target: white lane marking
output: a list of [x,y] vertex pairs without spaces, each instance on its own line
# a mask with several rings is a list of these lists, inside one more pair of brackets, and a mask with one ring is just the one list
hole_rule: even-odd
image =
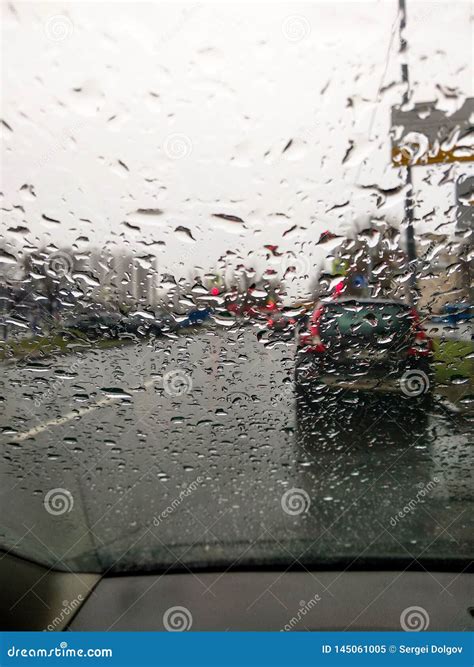
[[[98,400],[97,402],[89,406],[77,409],[57,418],[49,420],[31,429],[12,438],[12,442],[21,442],[27,439],[35,436],[51,427],[64,424],[77,417],[80,417],[93,411],[104,405],[108,405],[120,399],[120,396],[114,397],[113,396]],[[144,387],[148,388],[156,382],[157,379],[152,379],[144,383]]]
[[16,436],[12,440],[15,442],[21,442],[42,432],[53,426],[64,424],[73,419],[93,411],[103,405],[111,403],[117,399],[114,397],[105,398],[88,407],[80,408],[70,412],[61,417],[49,420],[27,431]]

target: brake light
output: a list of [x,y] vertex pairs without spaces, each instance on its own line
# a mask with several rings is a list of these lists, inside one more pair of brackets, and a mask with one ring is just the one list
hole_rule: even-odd
[[313,313],[311,320],[313,325],[313,326],[317,326],[319,330],[319,323],[321,318],[324,311],[324,306],[319,306]]
[[324,310],[324,306],[321,306],[315,310],[311,319],[311,324],[308,332],[305,332],[300,335],[300,343],[305,347],[307,352],[322,353],[326,351],[326,347],[322,342],[320,338],[320,328],[319,323]]
[[414,344],[408,348],[408,355],[413,356],[428,356],[432,353],[433,347],[432,340],[428,337],[421,324],[419,314],[413,307],[410,311],[412,319],[412,327],[414,334]]
[[345,282],[346,281],[342,280],[338,283],[337,283],[333,291],[333,297],[336,298],[341,294],[343,293],[345,286]]

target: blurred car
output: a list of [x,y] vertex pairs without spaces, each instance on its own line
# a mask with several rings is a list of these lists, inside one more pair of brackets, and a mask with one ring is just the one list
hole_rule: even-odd
[[122,330],[126,333],[142,336],[153,335],[162,335],[162,325],[155,317],[155,316],[145,311],[136,311],[122,318],[121,323]]
[[293,340],[295,333],[295,328],[300,321],[306,316],[306,308],[287,308],[277,309],[268,314],[267,325],[269,336],[285,340]]
[[236,316],[249,320],[256,320],[267,324],[267,320],[279,312],[279,306],[277,298],[266,290],[255,287],[251,287],[244,293],[234,291],[226,295],[225,300],[225,306],[227,310]]
[[153,333],[156,335],[165,335],[178,332],[182,328],[199,325],[210,318],[212,312],[209,308],[197,307],[189,309],[182,313],[174,312],[168,309],[161,309],[156,312],[155,319],[152,330],[148,333]]
[[408,396],[428,396],[433,384],[431,378],[432,342],[422,327],[418,311],[399,301],[355,298],[340,298],[319,303],[305,325],[298,332],[295,377],[297,390],[304,393],[319,387],[403,393]]
[[191,310],[187,313],[181,317],[179,316],[176,317],[176,328],[178,329],[201,324],[205,321],[209,319],[211,312],[209,308],[197,308]]
[[474,318],[474,307],[468,303],[461,303],[459,304],[447,304],[444,306],[440,315],[431,318],[432,322],[437,323],[444,323],[452,325],[456,325],[462,322],[466,322]]
[[85,334],[89,337],[94,338],[105,336],[110,337],[116,337],[125,331],[123,320],[122,316],[118,313],[95,312],[86,312],[67,319],[64,324],[66,328],[78,331]]
[[66,328],[78,331],[85,334],[91,338],[109,337],[111,338],[124,337],[128,334],[146,336],[151,334],[158,335],[162,333],[163,326],[155,316],[145,311],[139,311],[128,313],[127,315],[117,312],[103,312],[96,310],[91,310],[69,318],[65,322]]

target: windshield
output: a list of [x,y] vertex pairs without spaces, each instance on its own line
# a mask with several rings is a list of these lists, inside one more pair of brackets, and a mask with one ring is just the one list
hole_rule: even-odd
[[2,5],[2,51],[10,66],[3,72],[0,278],[1,550],[63,571],[106,572],[254,567],[391,567],[395,564],[464,568],[473,555],[472,403],[473,363],[472,312],[473,109],[470,10],[468,2],[408,2],[406,18],[396,2],[138,3],[11,3]]

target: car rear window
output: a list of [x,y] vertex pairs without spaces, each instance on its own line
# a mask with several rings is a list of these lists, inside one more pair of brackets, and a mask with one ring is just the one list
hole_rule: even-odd
[[412,318],[408,307],[402,304],[386,303],[366,303],[353,301],[342,304],[332,304],[324,307],[320,325],[322,334],[329,335],[341,335],[345,336],[358,335],[400,333],[408,333],[412,322]]

